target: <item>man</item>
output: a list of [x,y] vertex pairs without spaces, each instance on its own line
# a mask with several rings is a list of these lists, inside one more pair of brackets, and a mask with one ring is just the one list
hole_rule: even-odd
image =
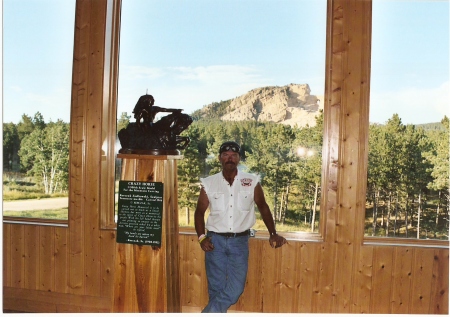
[[[286,243],[286,239],[276,233],[274,222],[269,207],[266,202],[262,188],[259,182],[259,176],[238,171],[237,167],[240,160],[240,146],[235,142],[228,141],[222,144],[219,151],[219,160],[222,166],[222,171],[214,175],[201,179],[202,186],[195,212],[195,227],[201,248],[205,253],[205,260],[208,283],[209,302],[202,312],[226,312],[229,307],[237,301],[244,289],[247,274],[249,249],[248,248],[249,230],[256,222],[254,208],[255,202],[270,234],[269,243],[274,248],[280,247]],[[204,215],[209,205],[210,213],[205,226]]]

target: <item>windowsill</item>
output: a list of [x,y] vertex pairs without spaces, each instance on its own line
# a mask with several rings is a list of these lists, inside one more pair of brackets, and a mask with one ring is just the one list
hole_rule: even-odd
[[[324,242],[322,237],[319,233],[297,232],[277,232],[285,238],[290,241],[316,242]],[[190,235],[196,235],[196,230],[192,227],[179,227],[179,234]],[[255,237],[257,239],[268,239],[269,235],[268,231],[257,231]]]
[[364,237],[363,241],[363,245],[378,246],[398,246],[413,247],[442,248],[449,249],[449,240],[436,240],[428,239],[424,240],[408,238],[379,237]]
[[68,227],[68,220],[47,219],[37,218],[15,217],[4,216],[3,219],[3,223],[12,224],[34,225],[47,226]]

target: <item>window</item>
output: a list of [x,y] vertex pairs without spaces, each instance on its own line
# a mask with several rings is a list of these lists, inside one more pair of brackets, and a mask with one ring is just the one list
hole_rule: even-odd
[[25,0],[21,1],[5,0],[3,4],[3,178],[3,216],[54,219],[67,220],[68,210],[68,185],[69,131],[75,8],[75,1],[59,1],[55,0],[31,1]]
[[448,240],[449,226],[449,128],[448,124],[449,76],[449,1],[396,1],[374,0],[373,9],[371,83],[369,142],[369,154],[365,236],[382,236],[387,237]]
[[[120,74],[118,92],[118,130],[123,129],[132,119],[132,111],[139,97],[147,93],[153,95],[156,106],[182,109],[196,120],[185,133],[191,137],[191,144],[183,153],[186,158],[178,163],[180,226],[193,226],[193,212],[199,190],[199,178],[218,171],[217,151],[220,143],[231,138],[239,142],[244,150],[241,167],[261,175],[266,198],[275,216],[278,231],[302,231],[317,232],[320,209],[321,150],[322,144],[322,113],[325,76],[326,1],[307,0],[283,1],[229,1],[215,2],[198,0],[185,2],[163,1],[133,1],[122,2],[120,58]],[[227,121],[219,119],[250,91],[261,102],[253,104],[255,111],[268,105],[260,100],[284,95],[286,101],[299,103],[286,110],[283,122],[293,124],[275,124],[259,114],[259,120]],[[294,126],[295,111],[307,115],[313,113],[307,127],[303,121]],[[257,230],[265,226],[261,222]],[[272,107],[281,106],[273,102]],[[117,143],[116,153],[121,147]]]

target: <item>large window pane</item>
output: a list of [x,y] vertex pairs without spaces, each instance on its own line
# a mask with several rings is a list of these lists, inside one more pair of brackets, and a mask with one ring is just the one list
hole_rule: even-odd
[[[323,129],[321,111],[325,78],[326,0],[207,1],[203,0],[181,1],[144,1],[135,0],[122,2],[119,87],[118,98],[118,131],[130,122],[134,122],[132,111],[139,97],[147,93],[153,95],[157,107],[180,108],[196,119],[186,132],[192,139],[190,146],[183,153],[185,158],[178,163],[180,226],[193,226],[193,213],[199,191],[199,178],[218,171],[217,151],[221,142],[230,138],[238,141],[244,149],[242,168],[261,175],[266,198],[277,219],[277,228],[281,231],[317,231],[320,209],[321,154]],[[289,95],[290,100],[306,98],[296,109],[286,111],[285,124],[269,122],[274,112],[259,116],[259,120],[239,121],[226,121],[220,117],[235,106],[237,98],[253,90],[255,94],[255,108],[264,103],[263,98],[283,93]],[[311,121],[305,120],[288,120],[301,108],[305,117],[313,113]],[[287,99],[281,100],[274,107],[283,108]],[[207,104],[211,110],[208,115],[201,111]],[[255,229],[266,229],[260,220]]]
[[3,5],[3,216],[59,219],[67,219],[68,201],[68,188],[69,128],[75,9],[75,1],[41,0],[4,0]]
[[366,223],[366,236],[382,236],[425,239],[448,239],[449,211],[449,130],[448,126],[449,102],[449,1],[396,1],[374,0],[373,5],[370,127],[369,132],[369,154]]

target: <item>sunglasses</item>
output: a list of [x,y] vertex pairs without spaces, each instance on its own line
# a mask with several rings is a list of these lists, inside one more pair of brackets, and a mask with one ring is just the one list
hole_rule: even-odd
[[239,147],[232,145],[225,145],[221,146],[219,153],[220,151],[220,153],[228,151],[232,150],[231,151],[239,153],[240,151]]

